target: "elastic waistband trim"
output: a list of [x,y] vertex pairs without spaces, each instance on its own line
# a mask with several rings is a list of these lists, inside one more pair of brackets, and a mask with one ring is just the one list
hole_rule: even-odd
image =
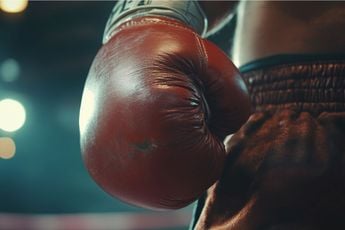
[[287,54],[275,55],[266,57],[253,61],[250,62],[240,67],[239,68],[240,72],[244,73],[247,72],[265,68],[268,68],[273,66],[291,64],[296,64],[306,62],[332,61],[340,61],[345,60],[345,55],[344,53],[341,53],[337,54]]
[[303,111],[308,111],[314,113],[319,113],[325,111],[330,111],[334,112],[341,111],[345,111],[345,59],[336,61],[325,61],[309,62],[305,61],[304,63],[283,65],[250,71],[242,74],[248,88],[253,106],[257,110],[272,108],[291,108]]

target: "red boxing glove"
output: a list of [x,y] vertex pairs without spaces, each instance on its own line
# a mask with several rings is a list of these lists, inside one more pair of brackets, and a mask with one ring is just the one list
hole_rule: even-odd
[[126,202],[143,207],[157,209],[174,209],[184,207],[195,200],[220,177],[225,159],[225,151],[222,140],[225,136],[236,131],[248,119],[250,112],[250,104],[245,86],[236,68],[223,52],[211,43],[203,39],[189,27],[177,20],[156,16],[145,16],[132,19],[123,23],[115,29],[110,40],[105,43],[98,53],[91,67],[85,86],[80,115],[81,147],[85,164],[94,180],[108,193]]

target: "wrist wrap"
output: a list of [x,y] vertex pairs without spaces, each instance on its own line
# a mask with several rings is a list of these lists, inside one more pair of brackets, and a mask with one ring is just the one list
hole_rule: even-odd
[[206,34],[207,28],[207,21],[206,17],[197,0],[182,1],[176,0],[119,0],[113,9],[109,19],[106,26],[103,38],[103,43],[106,43],[112,36],[116,28],[121,24],[127,21],[137,17],[148,16],[164,16],[176,19],[181,21],[192,27],[196,32],[202,36]]

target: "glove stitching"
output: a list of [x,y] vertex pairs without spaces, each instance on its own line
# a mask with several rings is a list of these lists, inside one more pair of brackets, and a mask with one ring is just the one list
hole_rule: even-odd
[[206,50],[206,49],[203,43],[198,35],[194,33],[194,34],[196,41],[199,54],[199,55],[201,58],[200,57],[199,62],[201,69],[203,66],[207,66],[208,62],[208,56]]

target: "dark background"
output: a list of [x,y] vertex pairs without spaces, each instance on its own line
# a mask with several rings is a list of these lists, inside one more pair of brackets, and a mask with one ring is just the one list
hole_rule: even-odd
[[25,125],[15,133],[1,133],[1,136],[11,136],[15,140],[17,148],[15,157],[9,160],[0,160],[0,212],[43,213],[113,211],[138,210],[111,198],[97,187],[88,175],[82,163],[79,146],[78,117],[80,101],[84,82],[91,62],[101,43],[102,32],[106,21],[114,3],[110,2],[30,2],[26,11],[19,14],[0,13],[0,63],[10,58],[16,60],[20,67],[20,74],[18,80],[10,83],[0,81],[0,99],[8,97],[17,99],[23,103],[27,111],[27,119]]
[[[17,149],[15,157],[9,160],[0,159],[0,212],[19,213],[60,213],[144,211],[141,209],[129,206],[112,198],[105,193],[91,180],[82,163],[79,146],[78,118],[80,101],[84,82],[91,62],[101,44],[103,29],[114,3],[108,1],[102,2],[68,1],[64,2],[30,2],[26,11],[19,14],[11,14],[0,12],[0,64],[9,59],[15,59],[20,65],[20,74],[18,80],[11,82],[0,81],[0,100],[9,97],[17,99],[23,103],[27,112],[27,119],[25,124],[19,131],[12,133],[0,132],[1,137],[11,137],[16,141]],[[225,50],[229,48],[229,40],[221,33],[211,38]],[[225,30],[232,29],[228,26]]]

